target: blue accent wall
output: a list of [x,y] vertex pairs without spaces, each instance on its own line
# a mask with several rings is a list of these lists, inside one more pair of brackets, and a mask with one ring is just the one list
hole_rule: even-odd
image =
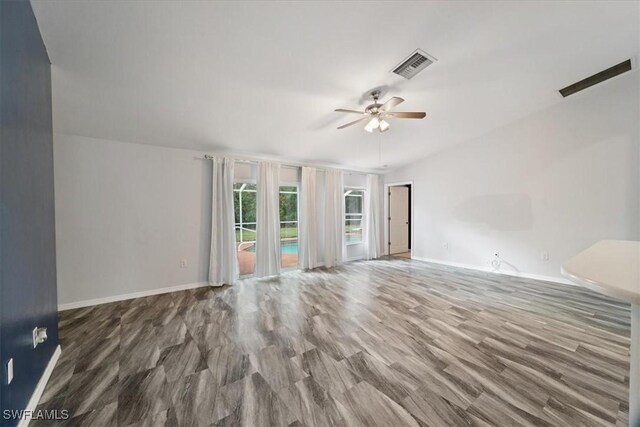
[[[2,416],[5,409],[25,409],[28,402],[58,343],[57,324],[57,297],[56,274],[51,89],[50,62],[30,4],[27,0],[0,1],[0,354],[1,404],[0,421],[4,427],[17,424],[16,420],[4,420]],[[34,349],[32,345],[32,330],[35,326],[48,327],[48,340]],[[14,380],[8,386],[6,364],[10,357],[14,359]]]

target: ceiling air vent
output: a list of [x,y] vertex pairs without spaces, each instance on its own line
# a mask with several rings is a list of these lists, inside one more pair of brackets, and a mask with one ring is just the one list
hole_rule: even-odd
[[412,78],[421,71],[436,61],[436,59],[418,48],[417,50],[404,60],[395,68],[391,71],[394,73],[408,79]]
[[627,60],[595,74],[559,90],[559,93],[564,97],[566,97],[576,93],[626,72],[632,69],[631,59]]

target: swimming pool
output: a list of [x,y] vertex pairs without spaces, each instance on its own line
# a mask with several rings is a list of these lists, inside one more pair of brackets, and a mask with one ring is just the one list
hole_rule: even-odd
[[[290,255],[298,255],[298,241],[285,241],[281,243],[281,254]],[[255,244],[250,247],[244,250],[251,253],[256,251]],[[355,239],[347,237],[347,243],[355,242]]]
[[292,242],[281,242],[281,254],[298,254],[298,243],[299,242],[296,241]]
[[[282,254],[291,255],[297,255],[298,253],[298,244],[297,240],[292,242],[281,242],[281,252]],[[255,245],[252,246],[246,249],[247,252],[255,252],[256,248],[255,249]]]

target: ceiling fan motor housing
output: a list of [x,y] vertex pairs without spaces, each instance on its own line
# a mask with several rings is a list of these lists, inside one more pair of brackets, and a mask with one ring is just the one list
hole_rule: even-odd
[[367,106],[365,110],[366,113],[369,114],[375,115],[379,113],[380,111],[380,107],[382,107],[382,104],[378,103],[378,100],[380,95],[380,91],[374,91],[370,93],[373,99],[374,103]]
[[366,107],[365,112],[368,114],[375,115],[380,113],[380,107],[382,107],[382,104],[376,103],[372,104],[370,104],[370,105]]

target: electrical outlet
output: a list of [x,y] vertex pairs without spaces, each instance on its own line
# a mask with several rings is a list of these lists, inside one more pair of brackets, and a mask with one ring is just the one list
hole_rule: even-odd
[[448,250],[449,248],[449,243],[444,243],[443,246],[445,250]]
[[541,254],[541,259],[544,261],[549,261],[549,253],[547,251],[543,251]]
[[179,264],[180,268],[185,269],[183,268],[187,268],[187,260],[185,259],[181,259],[179,262]]
[[11,384],[14,375],[13,364],[13,358],[11,358],[7,363],[7,384]]
[[499,270],[501,265],[500,253],[497,251],[495,252],[494,253],[494,258],[491,260],[490,264],[494,270]]

